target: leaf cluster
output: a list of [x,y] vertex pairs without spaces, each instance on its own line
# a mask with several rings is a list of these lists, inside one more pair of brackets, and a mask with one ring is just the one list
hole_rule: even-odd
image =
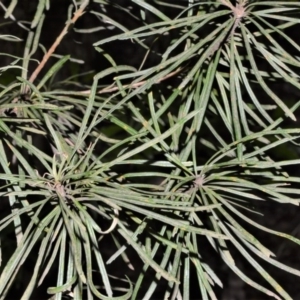
[[[191,273],[196,270],[198,292],[202,299],[216,299],[215,286],[223,287],[218,275],[203,258],[201,243],[204,239],[227,266],[249,285],[276,299],[293,299],[262,265],[260,260],[298,276],[300,271],[276,260],[274,252],[266,247],[248,228],[255,228],[300,244],[299,239],[264,226],[251,218],[257,213],[256,203],[266,201],[299,206],[299,178],[288,173],[285,167],[298,165],[300,160],[286,157],[280,160],[274,158],[275,149],[283,145],[288,149],[297,147],[300,128],[286,128],[285,122],[295,122],[300,101],[288,102],[273,87],[280,84],[299,88],[299,45],[285,32],[299,25],[299,3],[295,1],[180,1],[176,4],[165,1],[131,0],[129,6],[121,6],[116,0],[73,1],[68,10],[66,25],[48,50],[39,43],[46,14],[52,4],[49,0],[40,1],[30,24],[15,19],[14,13],[19,1],[12,0],[7,8],[3,5],[6,20],[14,20],[27,34],[22,57],[13,57],[14,61],[0,69],[2,76],[13,69],[19,75],[11,82],[0,87],[0,201],[9,205],[1,212],[0,232],[7,234],[1,245],[5,245],[5,239],[13,239],[13,249],[1,263],[0,296],[6,298],[25,262],[34,256],[32,272],[20,299],[28,299],[53,273],[57,277],[47,291],[56,300],[68,295],[74,299],[141,299],[151,299],[163,280],[167,282],[164,299],[191,299]],[[55,78],[69,63],[81,63],[76,57],[59,55],[57,48],[74,24],[76,33],[86,35],[114,29],[119,32],[94,42],[93,47],[111,66],[94,74],[91,85],[80,83],[91,74],[74,74],[57,82]],[[109,44],[120,45],[126,40],[143,49],[145,56],[140,58],[140,66],[120,65],[109,51]],[[255,281],[235,264],[234,247],[272,288]],[[119,11],[124,17],[136,20],[140,25],[132,29],[110,15],[109,11]],[[95,17],[100,24],[89,29],[76,27],[76,21],[86,16]],[[118,266],[120,259],[128,266],[122,277],[109,273],[109,265]],[[105,262],[105,248],[110,238],[114,249]],[[12,43],[21,41],[17,36],[1,35],[1,39]],[[129,248],[134,249],[142,263],[141,267],[130,254]],[[45,54],[37,66],[35,61],[39,50]],[[47,63],[51,56],[57,60],[49,68]],[[139,275],[130,279],[130,268]],[[150,67],[147,60],[155,57]],[[106,78],[113,81],[105,85]]]

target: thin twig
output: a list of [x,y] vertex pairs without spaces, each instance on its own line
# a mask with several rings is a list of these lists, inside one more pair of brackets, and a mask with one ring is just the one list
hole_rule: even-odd
[[33,82],[36,78],[45,65],[48,60],[54,52],[59,44],[60,44],[63,38],[67,33],[70,26],[74,24],[77,20],[77,19],[83,15],[84,11],[84,10],[89,3],[89,0],[85,0],[81,5],[78,10],[76,10],[73,17],[70,21],[66,23],[66,26],[65,26],[60,34],[50,48],[44,56],[41,62],[34,71],[31,76],[29,80],[29,82],[33,83]]

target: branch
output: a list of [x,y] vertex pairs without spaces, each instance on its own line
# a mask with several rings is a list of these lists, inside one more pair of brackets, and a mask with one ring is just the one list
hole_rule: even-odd
[[54,52],[59,44],[60,44],[63,38],[67,33],[70,26],[74,24],[77,20],[77,19],[83,15],[84,11],[84,10],[89,3],[89,0],[85,0],[81,5],[78,10],[76,10],[73,17],[70,21],[66,23],[66,26],[65,26],[60,34],[50,48],[44,56],[42,60],[38,66],[34,71],[31,76],[29,80],[29,82],[33,83],[33,82],[36,78],[45,65],[48,60]]

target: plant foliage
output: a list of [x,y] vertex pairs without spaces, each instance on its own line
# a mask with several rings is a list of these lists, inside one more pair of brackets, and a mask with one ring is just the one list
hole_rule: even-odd
[[[15,24],[27,39],[3,33],[0,39],[9,44],[17,44],[23,53],[22,57],[9,52],[1,54],[9,63],[1,67],[0,113],[1,247],[2,259],[0,285],[1,300],[7,297],[28,262],[32,269],[19,299],[30,299],[37,288],[52,280],[46,291],[57,300],[68,294],[72,299],[152,299],[162,282],[167,282],[162,292],[162,299],[191,299],[191,274],[196,274],[198,282],[192,286],[203,299],[216,299],[215,286],[223,286],[217,274],[204,258],[202,242],[206,240],[227,266],[250,286],[277,299],[293,299],[261,264],[262,260],[299,277],[300,271],[278,261],[273,252],[257,239],[251,227],[300,244],[299,239],[264,226],[253,219],[256,203],[264,201],[299,205],[299,178],[288,174],[286,167],[300,164],[300,160],[285,156],[277,159],[275,149],[284,145],[286,150],[298,146],[299,129],[295,125],[299,101],[288,101],[276,92],[275,85],[287,85],[299,89],[300,46],[287,34],[289,29],[299,25],[299,1],[247,1],[243,0],[181,1],[154,1],[135,0],[121,1],[99,0],[70,1],[65,25],[48,50],[40,42],[48,10],[58,3],[48,0],[39,1],[30,23],[14,17],[22,1],[11,0],[9,4],[0,6],[5,12],[2,29]],[[61,55],[58,47],[67,35],[74,31],[81,36],[92,35],[98,37],[90,51],[95,51],[110,65],[90,77],[91,73],[64,75],[64,68],[82,63],[73,53]],[[134,45],[139,64],[120,64],[111,47],[121,47],[126,42]],[[260,275],[268,285],[252,279],[234,263],[236,250]],[[109,266],[117,267],[121,258],[128,265],[122,277],[114,275]],[[99,23],[86,28],[80,25],[81,18],[92,18]],[[112,248],[109,260],[104,260],[106,244]],[[136,263],[136,257],[130,249],[134,249],[140,260]],[[130,269],[135,271],[136,276],[130,276]],[[44,57],[37,62],[42,51]]]

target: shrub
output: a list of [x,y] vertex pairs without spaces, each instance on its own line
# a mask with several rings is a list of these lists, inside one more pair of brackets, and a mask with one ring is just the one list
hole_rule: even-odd
[[[299,1],[169,1],[119,0],[70,1],[68,8],[59,1],[20,2],[12,0],[8,6],[0,4],[5,13],[2,20],[3,62],[1,69],[0,169],[1,187],[1,247],[2,259],[0,285],[1,298],[18,297],[22,299],[45,298],[45,291],[56,299],[68,296],[73,299],[152,299],[216,299],[216,286],[223,286],[219,277],[221,270],[210,264],[210,257],[217,257],[251,287],[278,299],[293,299],[269,273],[262,261],[299,276],[299,271],[282,263],[274,257],[275,253],[258,240],[255,229],[299,243],[299,239],[263,225],[263,217],[256,218],[261,202],[299,205],[298,179],[290,166],[298,166],[296,148],[300,130],[295,124],[299,102],[278,89],[279,85],[290,91],[299,89],[299,47],[288,31],[299,23]],[[265,281],[252,280],[247,270],[238,267],[234,261],[239,254]],[[57,29],[61,10],[66,18],[66,23],[49,47],[44,45]]]

